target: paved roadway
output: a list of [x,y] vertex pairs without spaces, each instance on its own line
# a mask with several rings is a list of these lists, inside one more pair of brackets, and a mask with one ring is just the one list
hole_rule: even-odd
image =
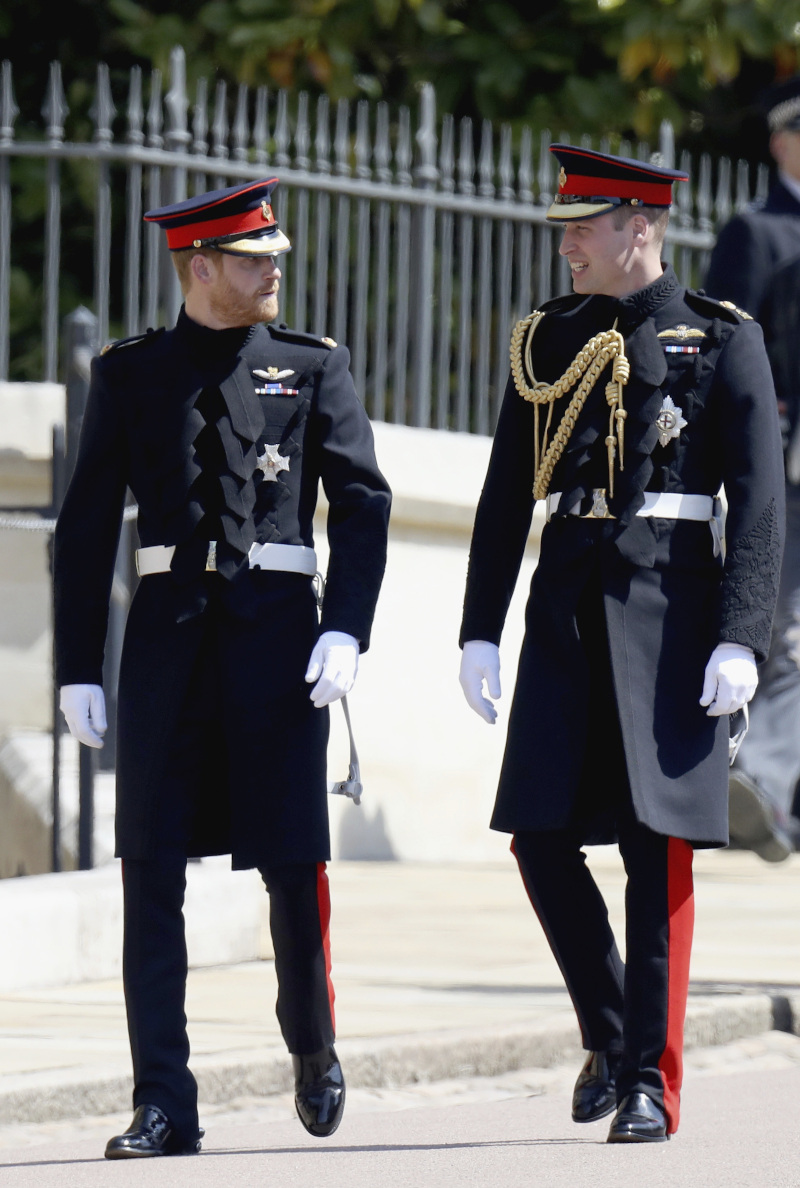
[[[642,1150],[605,1146],[606,1122],[579,1128],[569,1120],[569,1092],[580,1060],[576,1022],[512,864],[441,867],[400,863],[337,863],[332,866],[334,971],[340,1050],[349,1084],[348,1111],[340,1131],[327,1143],[310,1139],[293,1116],[288,1064],[273,1017],[274,972],[270,961],[191,971],[188,1000],[194,1066],[201,1086],[201,1116],[208,1133],[202,1157],[110,1164],[101,1158],[105,1139],[128,1125],[130,1076],[120,984],[107,982],[0,995],[0,1185],[178,1184],[331,1186],[437,1185],[603,1185],[800,1188],[800,1035],[800,980],[800,856],[770,867],[749,853],[705,853],[696,855],[697,924],[687,1029],[688,1051],[683,1125],[675,1141]],[[615,850],[593,849],[590,860],[609,900],[615,927],[621,926],[624,879]]]
[[430,1101],[402,1110],[350,1110],[337,1133],[325,1142],[311,1139],[296,1120],[215,1124],[200,1156],[109,1164],[97,1142],[87,1137],[0,1152],[0,1182],[6,1188],[89,1188],[112,1185],[160,1186],[201,1188],[267,1185],[273,1188],[451,1188],[458,1186],[505,1188],[643,1188],[797,1188],[800,1183],[800,1062],[791,1067],[711,1075],[688,1075],[684,1093],[684,1124],[669,1143],[631,1147],[605,1144],[607,1121],[579,1127],[569,1121],[569,1093],[561,1092],[533,1097],[520,1093],[457,1104]]

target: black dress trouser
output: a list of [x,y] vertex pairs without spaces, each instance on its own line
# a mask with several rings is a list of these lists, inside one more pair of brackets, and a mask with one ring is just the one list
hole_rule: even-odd
[[[632,802],[612,674],[600,568],[589,578],[577,608],[577,625],[587,663],[589,715],[583,772],[571,827],[550,831],[516,833],[512,845],[530,899],[561,970],[576,1011],[585,1049],[619,1051],[622,1057],[616,1080],[618,1102],[632,1092],[643,1091],[665,1108],[670,1134],[677,1129],[682,1071],[682,1048],[693,926],[692,846],[685,840],[656,833],[638,821]],[[623,965],[609,921],[605,902],[586,864],[582,842],[604,823],[601,834],[617,838],[626,873],[626,961]],[[602,756],[602,779],[597,775],[598,756]]]
[[[133,1106],[149,1104],[164,1110],[181,1136],[190,1141],[198,1135],[197,1084],[188,1066],[189,1052],[185,1006],[187,963],[183,907],[186,878],[186,860],[174,855],[151,861],[123,860],[125,924],[123,950],[123,977],[134,1078]],[[270,922],[278,984],[277,1017],[289,1051],[295,1054],[310,1054],[334,1042],[335,1027],[329,944],[330,903],[325,863],[297,863],[259,868],[270,896]]]
[[616,1081],[618,1101],[632,1092],[643,1091],[665,1108],[670,1134],[678,1128],[682,1068],[683,1029],[687,996],[693,923],[692,847],[684,840],[658,834],[636,821],[632,811],[618,815],[619,848],[626,870],[626,963],[622,962],[608,918],[606,904],[586,864],[586,857],[573,830],[516,833],[512,846],[529,897],[563,975],[577,1015],[585,1049],[619,1051],[623,1056]]

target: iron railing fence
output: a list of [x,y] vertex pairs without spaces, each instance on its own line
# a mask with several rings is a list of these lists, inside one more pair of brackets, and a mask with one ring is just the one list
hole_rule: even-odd
[[[94,243],[93,292],[77,296],[94,307],[101,340],[134,334],[175,317],[181,296],[159,228],[141,223],[143,210],[243,179],[278,176],[277,212],[295,247],[282,261],[282,318],[292,326],[348,342],[358,391],[374,419],[439,428],[490,433],[505,382],[509,333],[514,321],[548,298],[571,287],[557,249],[559,232],[544,220],[556,184],[548,131],[535,144],[531,131],[437,116],[433,88],[423,86],[417,114],[404,107],[392,115],[385,103],[341,101],[331,110],[327,98],[239,87],[234,97],[218,81],[212,103],[205,78],[189,99],[183,50],[174,49],[167,92],[157,69],[145,81],[139,68],[131,70],[123,112],[112,92],[108,67],[99,65],[90,139],[66,139],[82,122],[68,111],[59,63],[51,64],[40,133],[33,139],[15,139],[16,106],[11,63],[3,63],[0,81],[0,380],[8,376],[15,345],[10,333],[11,279],[25,239],[15,228],[15,177],[22,164],[39,170],[44,201],[41,223],[41,364],[36,378],[57,379],[60,287],[64,261],[77,235]],[[679,186],[667,247],[683,282],[701,284],[716,227],[767,189],[767,168],[681,153],[678,165],[692,175],[692,184]],[[65,226],[62,205],[64,172],[78,170],[78,189],[91,192],[81,218]],[[676,164],[672,127],[661,127],[658,152],[662,164]],[[648,145],[622,145],[619,151],[648,160]]]

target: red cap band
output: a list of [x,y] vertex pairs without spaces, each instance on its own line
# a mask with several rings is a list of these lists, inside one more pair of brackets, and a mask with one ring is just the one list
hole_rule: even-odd
[[601,197],[625,199],[638,199],[644,204],[670,206],[672,201],[672,179],[662,183],[651,181],[644,182],[569,174],[559,186],[559,194],[582,197]]
[[264,201],[258,208],[220,218],[173,228],[166,228],[167,242],[169,250],[179,250],[194,246],[207,240],[236,235],[247,235],[259,230],[270,230],[276,226],[276,221],[270,205]]

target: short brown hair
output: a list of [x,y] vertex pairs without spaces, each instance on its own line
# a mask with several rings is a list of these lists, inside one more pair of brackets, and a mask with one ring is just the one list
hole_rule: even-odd
[[215,249],[206,247],[202,248],[189,247],[185,249],[170,252],[178,277],[182,292],[186,297],[191,285],[191,261],[198,254],[207,258],[218,257],[222,254]]
[[660,248],[663,244],[670,215],[670,207],[660,206],[636,205],[624,204],[614,208],[611,213],[613,218],[615,228],[620,231],[633,215],[642,214],[654,228],[655,236],[655,245]]

